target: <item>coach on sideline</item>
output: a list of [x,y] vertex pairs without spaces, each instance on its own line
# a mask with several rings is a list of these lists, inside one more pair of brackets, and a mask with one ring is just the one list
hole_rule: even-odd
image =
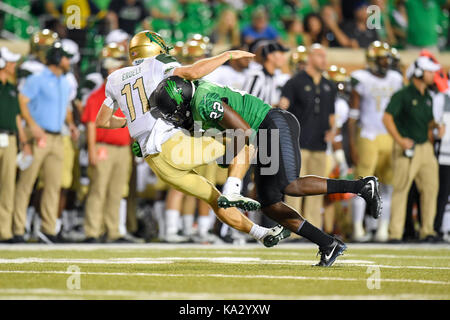
[[408,193],[414,180],[421,195],[421,209],[422,215],[420,233],[421,240],[429,241],[434,239],[434,221],[436,213],[437,198],[439,185],[438,170],[438,165],[432,145],[429,140],[430,129],[439,128],[439,137],[443,136],[445,130],[443,126],[438,126],[433,119],[432,100],[427,88],[434,83],[434,73],[440,69],[439,65],[435,63],[428,57],[419,57],[410,67],[407,72],[410,84],[396,92],[392,97],[385,111],[383,118],[384,125],[395,141],[393,155],[393,190],[389,234],[390,242],[401,242],[404,230]]
[[[37,177],[41,169],[44,184],[40,212],[42,219],[41,231],[38,238],[49,244],[56,240],[56,222],[58,213],[63,157],[61,129],[66,118],[69,102],[70,86],[64,74],[70,69],[70,55],[63,48],[61,42],[56,42],[48,51],[46,57],[47,65],[41,73],[29,76],[19,94],[19,101],[21,113],[27,124],[33,139],[32,149],[33,155],[33,161],[30,167],[21,172],[16,187],[13,227],[14,236],[20,242],[24,242],[23,236],[25,232],[26,214],[30,196]],[[69,125],[71,130],[76,130],[72,121]]]
[[27,147],[25,141],[26,139],[20,126],[21,121],[19,108],[17,87],[15,83],[15,72],[16,62],[20,59],[20,55],[11,52],[5,47],[0,48],[0,242],[5,243],[9,243],[14,242],[12,232],[12,223],[16,174],[17,138],[16,136],[19,128],[19,136],[21,143],[21,148],[28,149],[24,152],[31,153],[31,148]]

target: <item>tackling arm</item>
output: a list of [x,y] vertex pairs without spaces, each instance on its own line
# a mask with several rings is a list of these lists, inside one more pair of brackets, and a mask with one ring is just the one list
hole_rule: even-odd
[[203,77],[210,73],[223,64],[227,61],[232,59],[249,58],[254,57],[254,54],[245,51],[237,50],[231,50],[210,58],[203,59],[198,61],[191,65],[184,66],[178,67],[173,71],[173,75],[189,80],[195,80]]
[[[245,135],[245,144],[242,146],[242,140],[237,136],[234,137],[234,154],[236,155],[233,159],[228,169],[228,177],[236,177],[242,180],[249,168],[251,160],[256,153],[256,149],[253,145],[249,144],[250,137],[246,134]],[[242,133],[246,133],[252,128],[249,125],[240,115],[224,102],[221,102],[224,108],[223,119],[219,122],[220,126],[226,129],[242,130]]]

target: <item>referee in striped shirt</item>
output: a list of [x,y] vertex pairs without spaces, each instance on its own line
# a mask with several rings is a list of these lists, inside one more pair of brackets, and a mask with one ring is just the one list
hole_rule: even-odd
[[280,95],[277,91],[278,83],[276,70],[281,68],[286,62],[285,52],[290,51],[277,42],[268,40],[261,40],[256,45],[255,54],[261,57],[262,64],[254,62],[249,68],[246,77],[243,88],[244,91],[261,99],[268,104],[275,106]]

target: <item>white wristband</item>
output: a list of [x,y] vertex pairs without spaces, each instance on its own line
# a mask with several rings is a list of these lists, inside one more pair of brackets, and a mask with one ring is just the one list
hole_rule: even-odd
[[113,102],[112,98],[108,97],[106,97],[103,103],[105,105],[111,109],[115,108],[114,107],[114,100]]

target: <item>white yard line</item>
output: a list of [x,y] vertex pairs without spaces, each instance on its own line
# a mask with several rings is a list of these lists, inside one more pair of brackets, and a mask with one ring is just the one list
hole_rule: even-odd
[[[313,265],[317,263],[317,260],[279,260],[244,257],[161,257],[157,258],[122,258],[100,259],[75,259],[47,258],[22,258],[0,259],[0,265],[5,264],[34,264],[38,263],[45,264],[103,264],[139,264],[143,265],[150,264],[166,264],[178,262],[201,262],[214,263],[260,265],[266,264],[283,265]],[[361,260],[357,260],[341,258],[336,263],[336,265],[342,264],[351,266],[362,267],[377,266],[381,268],[398,269],[416,269],[439,270],[450,270],[450,267],[427,266],[419,265],[395,265],[377,264],[373,261]]]
[[[317,245],[310,243],[293,243],[285,242],[273,248],[266,248],[260,244],[247,244],[243,245],[221,244],[212,245],[192,244],[167,244],[155,243],[133,244],[67,244],[56,244],[52,245],[42,244],[0,244],[0,251],[57,251],[61,250],[78,251],[108,250],[161,250],[198,249],[211,251],[224,249],[228,250],[233,249],[241,251],[252,251],[259,248],[263,252],[268,252],[280,250],[305,249],[317,249]],[[364,244],[348,243],[348,250],[355,249],[373,249],[396,250],[400,251],[414,249],[439,250],[446,250],[450,253],[450,244],[443,243],[435,244]]]
[[[258,275],[241,275],[219,274],[175,274],[153,273],[136,273],[114,272],[78,272],[75,274],[82,275],[105,276],[127,276],[150,277],[195,277],[207,278],[205,277],[220,278],[233,278],[256,279],[266,279],[289,280],[303,280],[334,281],[361,281],[366,282],[368,278],[353,278],[331,277],[318,277],[296,276],[280,276]],[[450,282],[444,281],[427,280],[417,279],[385,279],[381,278],[380,282],[391,282],[414,283],[438,285],[442,285],[449,286]],[[0,273],[9,274],[56,274],[73,275],[73,272],[61,271],[41,271],[27,270],[29,271],[21,270],[0,270]]]
[[167,259],[150,259],[140,260],[140,258],[106,259],[75,259],[41,258],[14,258],[12,259],[0,259],[0,264],[25,264],[44,263],[67,264],[132,264],[169,264],[174,262]]
[[[371,300],[378,299],[406,299],[410,300],[415,299],[442,299],[449,296],[432,294],[409,294],[387,295],[324,295],[285,295],[252,293],[210,293],[188,292],[154,292],[140,291],[118,290],[66,290],[42,288],[36,288],[34,289],[0,289],[0,299],[76,299],[96,297],[102,296],[114,299],[118,297],[136,299],[146,299],[161,300],[170,299],[193,300],[221,300],[225,299],[240,300],[322,300],[327,299],[331,300],[360,299],[367,299]],[[10,295],[6,297],[2,295]]]
[[407,255],[399,255],[379,254],[369,254],[353,253],[351,254],[346,254],[347,257],[365,257],[378,258],[397,259],[401,258],[402,259],[415,259],[424,260],[428,259],[433,260],[433,259],[442,260],[449,260],[450,263],[450,254],[446,256],[427,256]]
[[[317,260],[278,260],[244,257],[160,257],[158,258],[121,258],[99,259],[81,259],[39,258],[22,258],[0,259],[0,264],[24,264],[45,263],[68,264],[159,264],[179,262],[202,262],[215,263],[238,264],[276,264],[299,265],[312,265],[317,263]],[[340,263],[345,264],[352,264],[356,265],[361,264],[373,264],[373,261],[361,260],[341,260]]]

